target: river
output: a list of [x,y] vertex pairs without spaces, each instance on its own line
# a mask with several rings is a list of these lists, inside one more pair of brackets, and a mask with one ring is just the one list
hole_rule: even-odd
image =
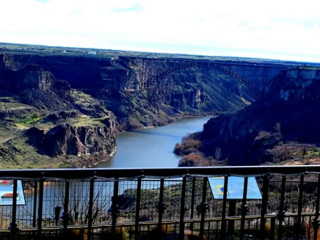
[[105,168],[152,168],[163,167],[167,168],[174,167],[178,167],[179,157],[173,153],[174,147],[176,143],[180,143],[183,137],[190,133],[201,131],[204,124],[211,118],[208,116],[206,117],[198,117],[186,118],[170,124],[166,126],[140,130],[129,131],[118,134],[117,139],[117,151],[114,157],[109,161],[101,163],[96,167]]
[[[179,157],[173,153],[175,144],[181,142],[182,138],[189,133],[196,132],[202,130],[204,125],[210,117],[196,117],[192,118],[186,118],[166,126],[120,133],[117,137],[117,152],[111,161],[101,163],[96,167],[105,168],[163,168],[178,167]],[[47,220],[55,218],[55,206],[63,207],[64,191],[65,187],[64,182],[51,182],[51,184],[46,185],[44,189],[43,218]],[[71,184],[69,196],[70,198],[69,206],[72,215],[75,204],[83,211],[86,209],[89,196],[89,182],[76,182]],[[109,182],[96,182],[96,194],[103,199],[101,209],[107,212],[111,206],[111,200],[113,193],[113,184]],[[34,194],[25,194],[26,204],[20,207],[27,213],[32,213],[34,204]],[[121,194],[127,189],[136,187],[136,183],[129,181],[120,181],[118,193]],[[150,184],[150,182],[144,182],[142,186],[143,189],[153,188],[159,185]],[[28,219],[22,220],[27,224],[32,225],[31,214]],[[172,180],[164,184],[168,185],[177,183]]]

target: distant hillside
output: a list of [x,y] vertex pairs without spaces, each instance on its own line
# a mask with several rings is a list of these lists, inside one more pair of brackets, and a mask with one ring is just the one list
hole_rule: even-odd
[[[197,148],[209,158],[201,164],[208,164],[211,159],[211,164],[219,164],[219,162],[232,165],[241,165],[269,163],[313,164],[320,163],[320,103],[320,68],[299,67],[285,71],[274,79],[266,89],[262,97],[251,105],[233,114],[226,115],[211,119],[205,124],[203,132],[194,135],[184,142],[200,141]],[[193,164],[185,155],[185,161],[180,163],[183,165]],[[183,149],[183,144],[178,148]]]

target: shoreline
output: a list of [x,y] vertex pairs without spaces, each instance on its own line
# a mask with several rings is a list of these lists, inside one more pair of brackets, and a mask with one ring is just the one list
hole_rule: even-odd
[[[163,164],[166,166],[178,166],[179,157],[174,154],[174,150],[175,144],[181,142],[182,138],[191,133],[202,131],[203,125],[210,119],[215,116],[211,115],[193,116],[188,115],[184,118],[180,118],[176,121],[162,126],[154,126],[151,128],[140,128],[140,130],[135,130],[123,131],[117,134],[117,153],[116,157],[112,159],[110,157],[111,162],[103,163],[104,161],[94,165],[103,168],[139,167],[143,167],[145,162],[145,167],[150,167],[153,165],[159,165]],[[172,162],[173,158],[172,155],[174,155],[174,162]],[[132,155],[134,152],[135,156]]]

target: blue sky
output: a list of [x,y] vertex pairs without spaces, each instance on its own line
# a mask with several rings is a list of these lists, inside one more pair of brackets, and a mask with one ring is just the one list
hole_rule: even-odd
[[145,51],[156,52],[179,53],[226,56],[237,56],[312,61],[320,62],[320,24],[319,3],[314,0],[297,1],[293,0],[270,0],[266,1],[252,0],[192,0],[164,0],[160,1],[148,0],[120,0],[116,1],[104,0],[1,0],[0,15],[0,42],[9,42],[63,46]]

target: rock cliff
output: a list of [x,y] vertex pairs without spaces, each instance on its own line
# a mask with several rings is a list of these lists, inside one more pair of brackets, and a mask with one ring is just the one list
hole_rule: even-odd
[[227,163],[232,165],[255,164],[259,164],[267,162],[280,162],[315,163],[319,163],[319,150],[320,140],[318,133],[320,130],[320,107],[319,103],[320,97],[320,72],[319,68],[298,67],[285,71],[274,79],[266,88],[263,96],[258,100],[246,108],[235,113],[211,119],[204,127],[203,132],[194,135],[194,138],[201,141],[200,151],[217,160],[217,152],[219,152],[218,160],[227,160]]
[[[25,46],[12,52],[4,48],[1,55],[0,71],[9,74],[36,66],[51,74],[57,79],[61,79],[60,84],[68,84],[71,89],[79,89],[97,99],[117,116],[118,128],[126,128],[162,125],[188,114],[218,114],[237,111],[256,99],[269,81],[282,70],[293,64],[283,62],[247,59],[209,58],[200,57],[129,53],[110,51],[97,51],[95,56],[88,55],[86,50],[50,48],[46,49],[29,48]],[[23,103],[30,103],[30,99],[36,94],[38,99],[41,94],[37,91],[24,98]],[[4,80],[10,78],[0,78],[0,85],[6,86],[8,83]],[[60,104],[51,104],[55,106],[65,105],[67,101]],[[38,87],[51,87],[40,81],[43,86]],[[53,95],[51,91],[47,96]],[[52,96],[52,100],[56,97]]]
[[79,156],[83,155],[102,154],[107,155],[111,154],[113,149],[115,145],[115,138],[111,136],[114,135],[114,128],[108,128],[105,126],[84,126],[74,127],[69,124],[62,124],[54,127],[47,132],[44,136],[42,144],[44,149],[50,156],[54,157],[58,155],[65,155],[70,154]]
[[[114,115],[103,106],[99,100],[94,98],[80,90],[73,89],[68,81],[57,79],[51,71],[45,70],[42,66],[18,61],[11,55],[3,54],[0,73],[0,114],[1,118],[0,151],[0,162],[6,167],[12,167],[12,165],[33,167],[41,165],[48,166],[75,166],[80,167],[92,165],[99,161],[108,159],[115,149],[115,135],[116,131]],[[23,160],[24,156],[29,158]]]
[[[0,145],[0,161],[14,161],[9,151],[16,145],[16,161],[19,162],[25,149],[36,154],[31,159],[44,158],[49,155],[55,160],[65,158],[67,163],[70,156],[87,156],[110,155],[115,147],[115,134],[117,130],[163,125],[185,116],[212,114],[216,115],[233,113],[249,105],[261,96],[262,92],[268,88],[271,79],[283,70],[299,64],[295,63],[265,60],[157,54],[96,50],[94,55],[89,55],[90,49],[81,49],[10,45],[0,44],[0,120],[1,124]],[[283,89],[282,96],[288,98],[294,94]],[[301,92],[304,98],[309,99],[308,93]],[[30,150],[30,146],[36,149]]]

